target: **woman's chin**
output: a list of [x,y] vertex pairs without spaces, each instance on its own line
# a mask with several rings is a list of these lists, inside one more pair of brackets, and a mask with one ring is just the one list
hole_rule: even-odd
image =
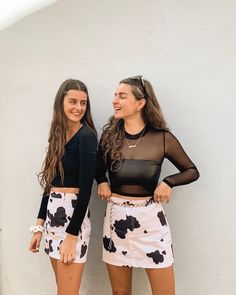
[[123,116],[122,115],[118,113],[114,113],[114,118],[117,119],[123,119]]

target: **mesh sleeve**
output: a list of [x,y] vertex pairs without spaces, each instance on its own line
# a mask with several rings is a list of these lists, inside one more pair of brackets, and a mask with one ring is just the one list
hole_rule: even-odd
[[172,133],[168,132],[164,132],[164,139],[165,153],[165,157],[181,172],[171,175],[170,175],[164,178],[163,181],[164,182],[172,188],[172,187],[187,184],[197,180],[199,177],[199,173],[195,165],[190,159],[184,150],[180,143]]

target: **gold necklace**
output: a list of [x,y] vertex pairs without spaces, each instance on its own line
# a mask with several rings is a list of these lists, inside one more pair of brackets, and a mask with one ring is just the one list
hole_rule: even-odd
[[136,142],[136,143],[132,145],[130,144],[129,143],[126,137],[125,135],[125,138],[126,142],[128,146],[128,148],[136,148],[136,147],[141,139],[142,135],[143,135],[145,130],[146,130],[146,128],[145,126],[143,130],[140,135],[140,136]]

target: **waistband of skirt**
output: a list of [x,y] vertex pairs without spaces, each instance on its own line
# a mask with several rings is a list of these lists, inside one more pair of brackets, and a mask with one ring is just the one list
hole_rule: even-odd
[[137,199],[129,199],[120,197],[116,197],[112,196],[108,202],[112,204],[113,205],[117,205],[123,207],[143,207],[148,206],[148,205],[153,203],[154,201],[152,196],[150,196],[145,199],[138,199],[138,196]]

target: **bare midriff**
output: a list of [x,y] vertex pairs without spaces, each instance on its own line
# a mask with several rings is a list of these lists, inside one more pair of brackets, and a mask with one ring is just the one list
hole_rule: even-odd
[[148,199],[152,196],[137,197],[133,196],[126,196],[114,193],[113,192],[111,196],[114,197],[122,198],[132,200],[143,200]]
[[57,192],[68,193],[72,193],[79,194],[79,188],[62,187],[61,187],[52,187],[51,190],[51,192]]

